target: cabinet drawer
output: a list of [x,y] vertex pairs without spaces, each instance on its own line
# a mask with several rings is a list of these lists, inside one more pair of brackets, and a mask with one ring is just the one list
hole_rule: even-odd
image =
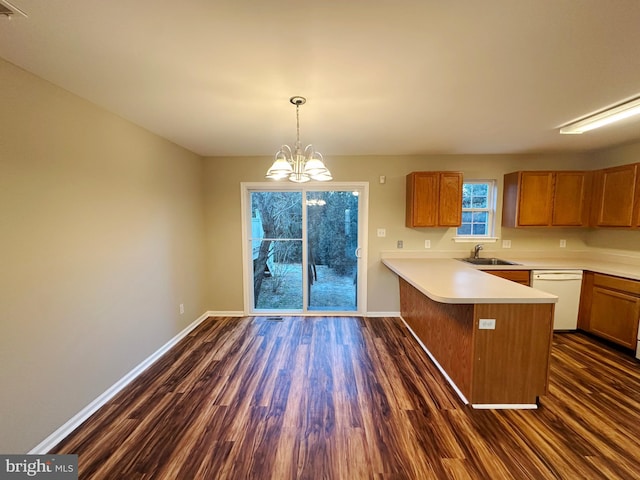
[[526,270],[484,270],[484,272],[518,283],[529,286],[530,282],[530,271]]
[[640,295],[640,281],[632,280],[613,276],[598,274],[594,274],[594,285],[604,287],[629,293],[636,295]]

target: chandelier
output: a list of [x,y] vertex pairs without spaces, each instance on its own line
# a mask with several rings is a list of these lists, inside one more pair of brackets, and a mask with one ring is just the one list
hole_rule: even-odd
[[329,170],[324,165],[322,155],[314,150],[311,144],[302,151],[300,141],[299,112],[299,106],[306,103],[305,97],[295,96],[290,98],[290,102],[296,106],[297,136],[295,145],[293,149],[287,145],[283,145],[280,150],[276,153],[274,162],[267,172],[265,177],[274,180],[283,180],[288,178],[291,182],[302,183],[310,180],[321,181],[327,181],[332,180],[332,176]]

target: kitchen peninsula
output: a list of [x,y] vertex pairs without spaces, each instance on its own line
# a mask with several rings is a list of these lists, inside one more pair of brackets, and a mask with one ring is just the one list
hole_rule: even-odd
[[538,396],[547,394],[554,307],[557,297],[480,271],[454,259],[429,259],[385,258],[382,263],[399,276],[400,288],[400,307],[402,318],[421,345],[436,363],[463,400],[476,408],[536,408]]

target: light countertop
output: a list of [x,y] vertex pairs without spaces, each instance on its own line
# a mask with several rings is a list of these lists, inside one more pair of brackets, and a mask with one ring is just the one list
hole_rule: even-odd
[[557,296],[547,293],[498,277],[483,272],[475,267],[455,259],[435,258],[431,259],[421,258],[383,258],[383,264],[432,300],[442,303],[467,304],[494,303],[557,303]]
[[473,265],[472,268],[487,270],[551,270],[574,269],[599,273],[623,277],[635,280],[640,280],[640,266],[629,263],[616,262],[582,257],[552,258],[521,256],[508,257],[501,254],[500,258],[518,263],[518,265],[498,266],[477,266]]
[[514,265],[473,265],[451,258],[424,257],[416,252],[415,258],[409,251],[399,256],[391,254],[381,260],[386,266],[431,299],[444,303],[552,303],[557,301],[557,297],[480,271],[481,270],[557,270],[574,269],[618,276],[640,281],[640,266],[637,259],[629,257],[586,254],[582,252],[567,252],[566,257],[521,254],[509,255],[501,254],[500,258],[518,263]]

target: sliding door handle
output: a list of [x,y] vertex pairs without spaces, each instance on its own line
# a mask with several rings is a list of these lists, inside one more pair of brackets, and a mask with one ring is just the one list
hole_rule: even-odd
[[355,250],[355,254],[356,258],[361,258],[361,255],[362,247],[357,247]]

